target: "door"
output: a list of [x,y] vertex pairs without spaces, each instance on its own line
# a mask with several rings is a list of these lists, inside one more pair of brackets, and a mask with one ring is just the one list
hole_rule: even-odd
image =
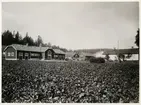
[[25,53],[25,60],[28,60],[29,58],[29,53]]
[[49,60],[53,59],[53,52],[50,50],[49,49],[46,53],[46,59]]

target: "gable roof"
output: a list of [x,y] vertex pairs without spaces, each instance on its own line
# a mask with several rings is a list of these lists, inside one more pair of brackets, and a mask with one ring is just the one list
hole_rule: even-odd
[[17,50],[21,51],[25,51],[38,52],[45,52],[48,48],[49,47],[44,47],[30,46],[25,45],[15,44],[10,45],[15,48]]
[[7,47],[4,45],[2,45],[2,52],[4,52],[4,49]]
[[70,51],[72,52],[68,52],[64,53],[66,54],[66,57],[72,57],[77,53]]
[[4,50],[8,49],[7,48],[7,47],[11,47],[10,46],[19,51],[25,51],[38,52],[45,52],[48,48],[49,47],[44,47],[30,46],[17,44],[13,44],[8,46],[7,46]]
[[53,51],[57,54],[65,54],[65,52],[61,51],[63,50],[57,49],[53,49]]
[[62,50],[58,49],[53,49],[48,47],[44,47],[30,46],[17,44],[13,44],[8,46],[7,46],[4,50],[8,49],[7,48],[7,47],[11,47],[10,46],[19,51],[24,51],[37,52],[44,52],[49,49],[52,49],[55,53],[60,54],[65,54]]

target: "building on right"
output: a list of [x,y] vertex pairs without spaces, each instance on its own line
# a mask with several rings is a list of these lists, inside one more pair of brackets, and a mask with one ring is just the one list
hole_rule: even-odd
[[114,60],[112,61],[117,60],[119,59],[117,58],[121,55],[124,56],[124,60],[131,61],[135,61],[139,60],[139,48],[133,48],[129,49],[117,49],[106,51],[104,51],[103,55],[106,55],[104,56],[109,55],[109,60]]

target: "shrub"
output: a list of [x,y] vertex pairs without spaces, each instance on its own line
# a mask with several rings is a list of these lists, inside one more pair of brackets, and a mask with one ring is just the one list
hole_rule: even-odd
[[70,58],[65,58],[66,61],[70,60],[68,59]]
[[90,60],[91,63],[105,63],[105,59],[100,57],[96,58],[97,57],[91,57]]

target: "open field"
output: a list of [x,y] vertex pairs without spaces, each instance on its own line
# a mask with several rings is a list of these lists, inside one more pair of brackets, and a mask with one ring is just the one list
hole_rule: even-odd
[[109,63],[97,64],[74,62],[57,62],[35,61],[7,61],[3,60],[2,63],[2,102],[65,102],[63,103],[70,102],[75,102],[104,103],[111,103],[109,102],[115,103],[119,102],[123,103],[128,102],[139,102],[139,63],[135,62],[134,63],[130,62],[118,63]]

